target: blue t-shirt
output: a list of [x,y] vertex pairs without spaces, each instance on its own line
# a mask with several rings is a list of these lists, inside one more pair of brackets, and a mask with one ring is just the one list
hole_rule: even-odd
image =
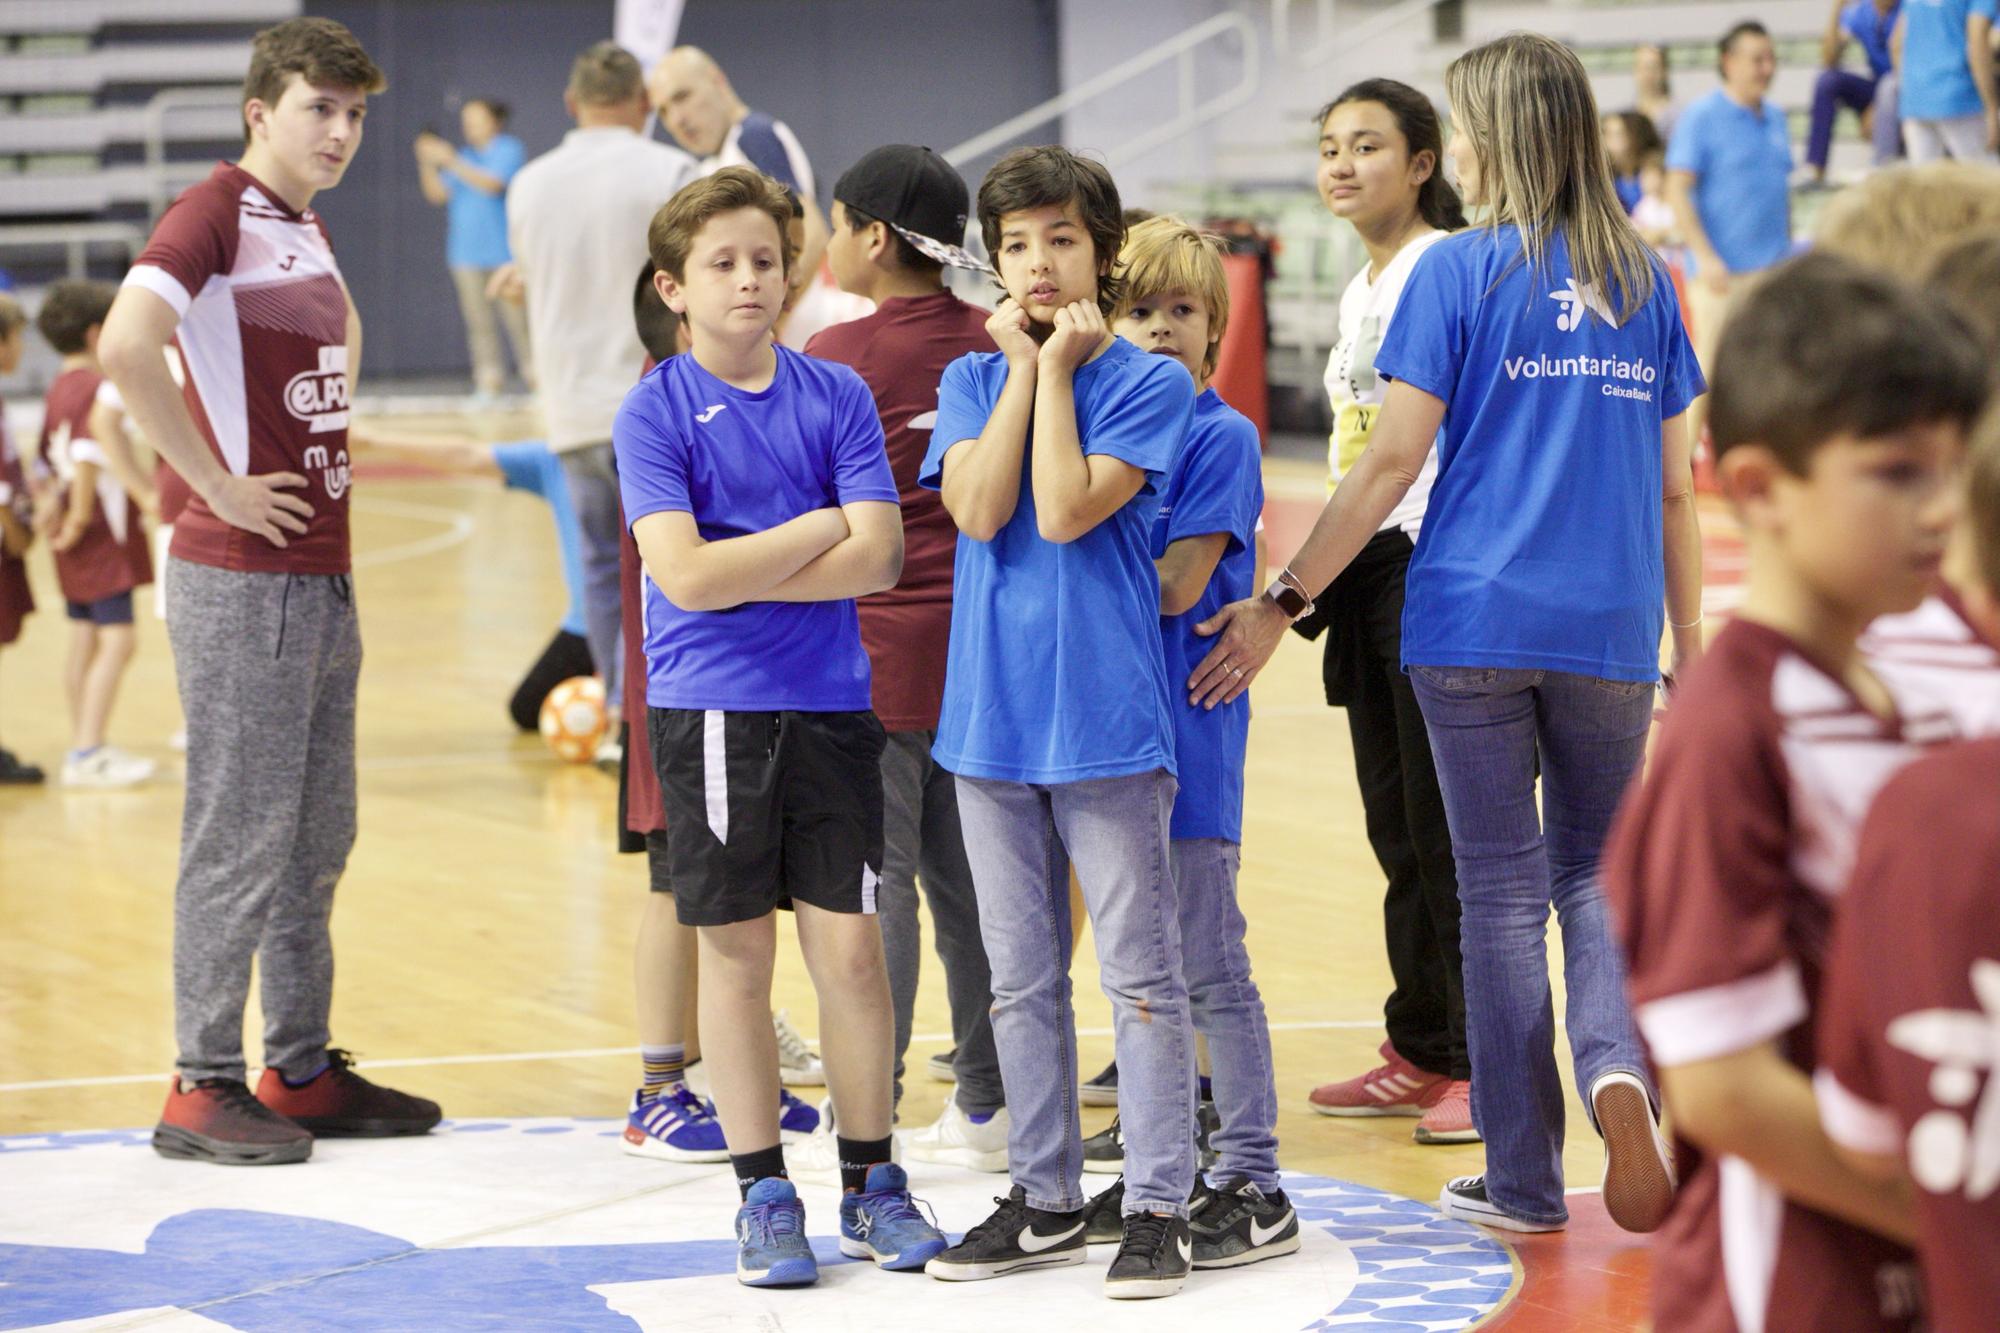
[[1879,12],[1873,0],[1855,0],[1843,10],[1840,21],[1841,29],[1855,40],[1862,48],[1872,76],[1878,79],[1892,71],[1891,37],[1900,13],[1901,0],[1891,6],[1886,14]]
[[[945,691],[934,756],[949,771],[969,777],[1029,783],[1063,783],[1175,769],[1170,689],[1160,634],[1158,579],[1149,548],[1162,487],[1187,434],[1195,397],[1191,378],[1181,365],[1114,338],[1105,352],[1075,371],[1074,387],[1079,437],[1085,453],[1111,456],[1146,472],[1146,481],[1132,501],[1072,543],[1050,543],[1038,533],[1029,464],[1025,459],[1015,513],[990,543],[958,536]],[[969,353],[948,365],[940,385],[938,419],[918,480],[923,486],[941,490],[943,456],[950,447],[980,435],[1009,374],[1003,353]]]
[[[873,397],[854,370],[777,346],[777,370],[770,385],[754,394],[730,386],[701,368],[690,353],[672,357],[650,372],[629,392],[614,422],[613,438],[627,522],[672,509],[692,514],[702,539],[712,542],[762,532],[815,509],[864,501],[899,501]],[[687,611],[673,605],[647,577],[642,603],[649,706],[730,711],[856,711],[870,708],[870,674],[853,599],[810,603],[752,602],[721,611]]]
[[1968,64],[1966,25],[1970,16],[1996,17],[1996,0],[1906,0],[1904,11],[1905,34],[1898,111],[1903,119],[1937,120],[1979,115],[1984,110]]
[[542,440],[494,445],[492,455],[502,472],[505,486],[536,494],[548,503],[555,522],[569,604],[561,628],[566,632],[580,636],[586,634],[585,599],[579,525],[560,460]]
[[[1193,627],[1216,614],[1225,605],[1255,594],[1255,530],[1263,505],[1260,440],[1256,427],[1209,388],[1198,395],[1186,443],[1165,484],[1152,534],[1152,555],[1157,561],[1174,541],[1216,533],[1228,534],[1224,552],[1199,600],[1186,613],[1160,619],[1169,685],[1185,682],[1217,640],[1196,635]],[[1212,710],[1189,704],[1185,690],[1175,689],[1172,697],[1179,789],[1172,815],[1172,839],[1218,838],[1240,843],[1250,698],[1247,693]]]
[[1463,231],[1432,246],[1417,263],[1375,361],[1379,374],[1408,383],[1446,402],[1438,470],[1424,525],[1407,574],[1402,653],[1405,665],[1540,668],[1624,681],[1656,680],[1664,613],[1661,427],[1705,390],[1670,280],[1659,270],[1649,300],[1618,329],[1592,310],[1605,304],[1588,284],[1579,290],[1561,237],[1551,240],[1545,271],[1532,272],[1523,261],[1516,227]]
[[1785,114],[1768,101],[1755,110],[1745,108],[1717,89],[1689,106],[1677,122],[1667,154],[1666,167],[1693,173],[1696,211],[1714,249],[1731,272],[1750,272],[1782,261],[1792,249],[1788,177],[1793,163]]
[[[495,196],[479,190],[449,171],[441,174],[449,194],[447,205],[447,260],[450,267],[488,269],[508,263],[511,257],[508,244],[504,192]],[[511,135],[499,134],[482,149],[466,145],[459,150],[459,160],[507,184],[519,170],[525,161],[523,143]]]
[[1614,175],[1613,181],[1616,194],[1625,212],[1630,215],[1644,194],[1639,176],[1635,175]]

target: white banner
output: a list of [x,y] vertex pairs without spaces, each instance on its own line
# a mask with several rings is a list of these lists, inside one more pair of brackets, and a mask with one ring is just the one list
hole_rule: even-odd
[[644,70],[649,71],[675,44],[678,28],[686,0],[616,0],[613,39],[636,57]]

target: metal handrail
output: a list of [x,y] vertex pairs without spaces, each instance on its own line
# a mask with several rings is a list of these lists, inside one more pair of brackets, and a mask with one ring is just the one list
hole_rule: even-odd
[[[1021,134],[1058,117],[1172,60],[1177,63],[1181,109],[1173,118],[1106,153],[1113,162],[1151,150],[1216,115],[1247,103],[1255,92],[1261,73],[1261,55],[1256,30],[1242,14],[1224,13],[1204,21],[943,152],[944,158],[959,167],[1005,144]],[[1239,35],[1244,72],[1234,86],[1204,102],[1194,102],[1194,51],[1230,31]]]
[[164,89],[154,94],[145,106],[143,139],[146,166],[150,180],[148,203],[151,217],[156,221],[172,200],[172,192],[165,155],[165,123],[169,114],[177,110],[241,106],[242,88],[234,86],[212,85]]
[[[1327,34],[1314,46],[1298,53],[1295,63],[1302,68],[1313,68],[1343,54],[1363,47],[1378,37],[1437,7],[1444,0],[1406,0],[1342,31],[1327,33],[1333,25],[1333,0],[1320,0],[1320,31]],[[1274,0],[1274,6],[1285,6],[1290,0]]]

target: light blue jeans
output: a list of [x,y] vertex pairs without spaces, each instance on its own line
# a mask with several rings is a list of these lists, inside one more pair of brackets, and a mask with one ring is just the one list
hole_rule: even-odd
[[1245,942],[1246,924],[1237,900],[1240,844],[1222,839],[1175,839],[1169,848],[1177,896],[1186,983],[1193,1026],[1208,1042],[1214,1100],[1220,1123],[1210,1142],[1219,1159],[1207,1179],[1217,1187],[1238,1175],[1268,1192],[1279,1185],[1276,1126],[1278,1108],[1266,1011],[1253,978]]
[[[1485,1186],[1490,1200],[1510,1215],[1546,1224],[1567,1219],[1563,1190],[1564,1096],[1554,1055],[1554,1026],[1545,937],[1551,906],[1561,927],[1569,1038],[1576,1085],[1588,1106],[1588,1090],[1601,1075],[1619,1070],[1636,1074],[1658,1104],[1626,999],[1624,968],[1610,929],[1598,864],[1619,801],[1643,760],[1655,686],[1542,670],[1412,666],[1409,673],[1427,724],[1457,861],[1473,1115],[1486,1146]],[[1539,755],[1542,803],[1537,811],[1535,767]]]
[[1126,1147],[1124,1211],[1185,1215],[1194,1178],[1195,1080],[1192,1032],[1169,850],[1169,821],[1177,784],[1163,769],[1130,776],[1045,785],[957,777],[959,815],[991,971],[993,1028],[1010,1115],[1009,1172],[1035,1208],[1068,1213],[1084,1208],[1076,1042],[1069,963],[1074,931],[1068,907],[1068,867],[1075,863],[1096,946],[1102,985],[1114,1012],[1120,1115]]

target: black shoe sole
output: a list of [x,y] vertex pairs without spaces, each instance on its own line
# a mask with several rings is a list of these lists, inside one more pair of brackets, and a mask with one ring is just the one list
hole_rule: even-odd
[[319,1119],[307,1117],[287,1117],[319,1138],[381,1138],[425,1135],[443,1120],[441,1115],[423,1120],[351,1119]]
[[160,1156],[172,1159],[201,1161],[221,1165],[253,1166],[303,1163],[311,1157],[314,1140],[307,1138],[287,1143],[263,1145],[247,1145],[237,1142],[212,1138],[176,1126],[158,1125],[153,1133],[152,1146]]

